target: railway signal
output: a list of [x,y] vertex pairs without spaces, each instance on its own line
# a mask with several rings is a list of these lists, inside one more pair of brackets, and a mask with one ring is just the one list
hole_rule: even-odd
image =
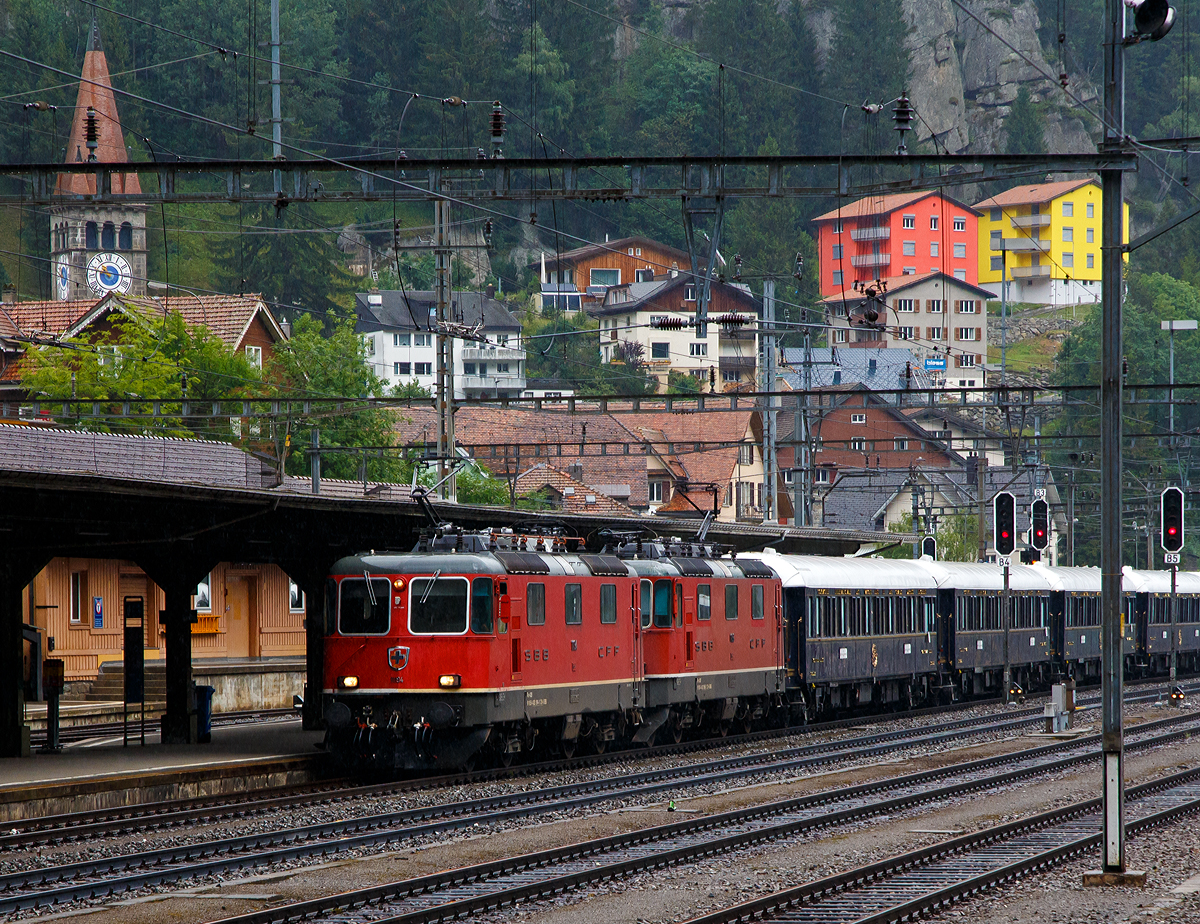
[[1049,538],[1048,529],[1048,503],[1043,499],[1035,499],[1031,506],[1031,543],[1036,550],[1043,550],[1047,547]]
[[1172,486],[1164,489],[1161,494],[1160,507],[1161,519],[1160,539],[1161,547],[1168,552],[1179,552],[1183,547],[1185,535],[1184,495],[1180,488]]
[[921,554],[936,560],[937,556],[937,539],[933,536],[926,536],[922,539],[921,548]]
[[1015,497],[1011,492],[1000,491],[993,498],[994,546],[998,556],[1007,557],[1011,555],[1015,548]]

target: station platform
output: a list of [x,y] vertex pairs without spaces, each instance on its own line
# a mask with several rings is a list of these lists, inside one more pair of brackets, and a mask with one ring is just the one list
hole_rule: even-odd
[[130,745],[123,746],[123,735],[106,730],[102,736],[70,742],[57,754],[34,753],[30,758],[0,758],[0,824],[8,820],[251,790],[312,781],[326,775],[327,760],[317,746],[324,736],[322,731],[304,731],[298,715],[243,724],[213,725],[211,742],[191,745],[164,745],[159,743],[158,722],[146,722],[146,745],[140,743],[140,725],[130,724]]

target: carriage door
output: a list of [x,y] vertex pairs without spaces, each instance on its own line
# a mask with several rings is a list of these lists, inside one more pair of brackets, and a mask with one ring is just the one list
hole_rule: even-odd
[[[642,682],[644,675],[644,668],[643,639],[642,630],[644,625],[642,613],[644,609],[639,604],[639,583],[635,581],[630,584],[630,613],[632,625],[631,664],[632,691],[633,697],[632,705],[635,709],[641,705]],[[650,593],[647,589],[642,592],[644,597]],[[649,581],[642,581],[643,585],[649,586]]]
[[676,608],[675,623],[676,627],[683,626],[684,630],[683,634],[685,645],[684,660],[686,668],[690,669],[694,667],[694,614],[692,607],[694,598],[686,598],[689,605],[685,611],[685,597],[683,581],[679,580],[675,583],[676,593]]
[[937,605],[936,618],[938,641],[938,663],[949,671],[954,670],[956,663],[955,620],[955,596],[953,590],[940,589],[937,594]]

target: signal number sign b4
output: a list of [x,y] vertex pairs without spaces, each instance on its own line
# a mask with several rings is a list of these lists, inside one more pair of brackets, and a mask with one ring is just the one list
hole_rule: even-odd
[[1179,487],[1168,487],[1161,492],[1161,521],[1160,542],[1163,549],[1169,552],[1179,552],[1183,546],[1185,538],[1184,495]]

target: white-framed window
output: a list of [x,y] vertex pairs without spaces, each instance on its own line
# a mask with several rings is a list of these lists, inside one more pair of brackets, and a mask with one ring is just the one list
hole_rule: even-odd
[[956,312],[964,314],[972,314],[976,313],[976,306],[977,304],[975,300],[956,300]]
[[1065,201],[1062,205],[1062,215],[1064,218],[1073,217],[1073,203],[1069,201]]
[[[262,369],[262,347],[256,346],[245,346],[245,354],[250,365],[257,369]],[[372,347],[372,351],[370,355],[373,355],[373,347],[374,341],[373,337],[371,341]]]
[[686,285],[684,289],[684,300],[690,302],[695,302],[697,299],[697,287],[694,285]]
[[393,333],[393,346],[396,347],[404,346],[406,347],[410,345],[410,333]]
[[942,313],[942,300],[938,299],[928,299],[926,302],[926,310],[930,313]]
[[639,248],[635,248],[635,256],[642,256],[642,248],[638,247]]
[[735,370],[726,370],[722,372],[722,381],[725,383],[736,383],[740,381],[739,373]]
[[666,480],[662,479],[653,478],[648,481],[648,501],[651,503],[662,503],[664,500]]
[[897,334],[900,340],[912,340],[916,338],[915,327],[911,326],[901,326],[897,328]]
[[843,223],[841,219],[838,219],[833,222],[832,229],[832,233],[837,234],[841,234],[843,231]]
[[707,350],[708,344],[703,342],[694,342],[690,344],[690,355],[693,357],[703,357],[708,355]]
[[1086,218],[1094,218],[1094,203],[1086,203]]
[[977,334],[977,328],[971,327],[961,327],[956,329],[956,340],[963,341],[974,341],[978,339]]
[[915,229],[915,214],[906,214],[902,216],[902,229]]
[[844,328],[836,328],[834,331],[834,343],[848,343],[848,329]]
[[865,413],[851,413],[851,423],[858,425],[866,425],[867,417]]
[[[361,335],[361,341],[363,346],[364,354],[367,356],[374,356],[376,347],[374,335]],[[247,347],[247,355],[249,356],[250,347]]]
[[819,467],[814,470],[814,482],[817,484],[829,484],[831,480],[831,470],[826,467]]
[[[968,368],[975,367],[976,363],[976,354],[961,354],[958,358],[957,366],[964,368]],[[971,383],[973,386],[974,382]]]
[[419,333],[413,335],[413,347],[427,347],[432,346],[433,335],[430,333]]
[[957,242],[953,244],[953,257],[959,259],[963,259],[967,257],[966,248],[966,242]]
[[1090,227],[1086,229],[1086,243],[1094,243],[1094,235],[1095,229]]
[[849,448],[853,451],[866,452],[866,440],[862,437],[855,437],[850,440]]
[[916,256],[916,241],[902,241],[902,255],[907,256]]
[[83,616],[87,595],[87,573],[83,571],[76,571],[71,573],[70,580],[70,610],[69,619],[71,624],[79,624],[83,622]]
[[197,612],[212,613],[212,575],[210,571],[198,584],[195,591],[195,608]]
[[930,257],[938,257],[940,252],[939,242],[933,240],[930,244]]
[[894,441],[894,449],[898,451],[908,451],[908,440],[904,438],[896,438]]
[[411,363],[407,362],[396,362],[394,365],[394,375],[401,376],[401,375],[406,376],[411,374]]
[[621,272],[619,268],[593,268],[589,270],[589,286],[609,287],[621,284]]
[[635,272],[635,282],[652,282],[654,278],[654,271],[652,268],[636,269]]
[[740,444],[738,448],[738,464],[745,465],[749,465],[753,464],[754,458],[754,448],[753,444]]
[[930,217],[930,230],[938,230],[939,215],[934,215]]
[[1073,242],[1073,227],[1062,227],[1062,242]]
[[835,286],[839,286],[843,285],[843,270],[834,270],[832,275],[833,277],[833,283]]
[[1074,267],[1074,256],[1073,252],[1064,252],[1062,255],[1062,267]]
[[893,300],[893,306],[895,311],[899,313],[911,313],[915,311],[916,305],[916,301],[911,298],[898,298]]
[[834,243],[832,246],[832,259],[839,260],[843,258],[843,245],[839,243]]
[[634,255],[634,248],[631,247],[627,249],[627,255],[632,256]]
[[961,216],[957,216],[953,218],[953,231],[958,232],[966,232],[966,218]]
[[943,328],[939,326],[927,328],[928,339],[935,341],[939,341],[944,339],[944,332]]
[[699,380],[703,380],[706,376],[705,370],[701,369],[694,369],[690,371],[691,376]]
[[961,268],[953,270],[953,275],[956,280],[966,282],[966,270]]
[[496,338],[497,345],[502,346],[507,346],[509,342],[509,334],[499,334]]
[[904,267],[902,270],[902,275],[916,275],[916,267]]
[[414,374],[419,375],[432,375],[432,363],[428,362],[420,362],[414,364]]
[[1086,257],[1086,267],[1090,269],[1094,269],[1094,255],[1089,253]]
[[306,601],[304,592],[299,587],[295,581],[289,578],[289,612],[304,612],[306,608]]

